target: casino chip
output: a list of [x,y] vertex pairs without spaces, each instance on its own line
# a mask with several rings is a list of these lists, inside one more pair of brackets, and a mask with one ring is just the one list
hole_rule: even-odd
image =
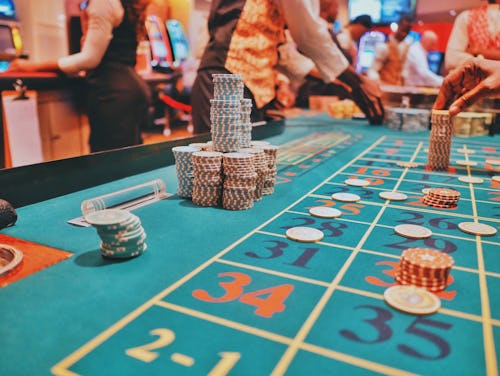
[[407,238],[414,239],[423,239],[432,236],[432,231],[425,227],[417,225],[407,224],[402,224],[395,226],[394,230],[397,234]]
[[405,161],[398,161],[397,164],[397,166],[407,168],[415,168],[419,166],[419,164],[415,162]]
[[470,176],[461,176],[457,179],[461,182],[475,184],[480,184],[484,182],[484,181],[482,178]]
[[500,158],[488,158],[484,161],[488,164],[495,166],[500,166]]
[[322,240],[325,234],[321,231],[313,228],[307,227],[293,227],[286,230],[286,235],[289,239],[301,242],[316,242]]
[[477,166],[478,163],[474,161],[464,160],[455,160],[456,164],[460,166],[468,166],[473,167]]
[[313,216],[323,218],[335,218],[340,217],[342,213],[340,210],[333,208],[325,206],[315,206],[317,207],[312,207],[309,209],[309,213]]
[[492,181],[500,182],[500,175],[496,175],[491,177]]
[[461,222],[463,223],[459,223],[458,228],[462,231],[469,234],[481,236],[492,236],[496,234],[497,232],[496,228],[493,227],[489,225],[475,222]]
[[423,199],[423,203],[429,206],[437,208],[454,208],[457,206],[460,196],[460,192],[452,189],[444,188],[430,188],[425,195]]
[[362,179],[346,179],[344,182],[346,185],[360,187],[365,187],[370,185],[370,182],[366,180]]
[[407,195],[399,192],[389,191],[384,191],[379,193],[379,197],[386,200],[401,201],[403,201],[407,199],[408,197]]
[[124,259],[138,256],[145,252],[147,248],[147,244],[145,243],[146,235],[139,218],[133,214],[125,210],[111,209],[105,209],[85,215],[85,220],[96,228],[97,232],[101,239],[100,248],[103,257]]
[[16,212],[13,206],[8,202],[2,199],[0,199],[0,229],[7,227],[13,226],[16,222],[18,217]]
[[459,153],[464,154],[474,154],[475,152],[475,150],[463,148],[461,149],[459,149],[455,150]]
[[392,286],[385,290],[384,295],[385,301],[392,307],[396,309],[407,313],[419,315],[431,314],[439,310],[441,303],[439,298],[430,292],[429,292],[424,289],[413,286],[398,285],[396,286]]
[[348,193],[344,193],[340,192],[341,193],[336,193],[332,194],[331,198],[334,200],[344,202],[356,202],[361,200],[360,196],[355,194]]

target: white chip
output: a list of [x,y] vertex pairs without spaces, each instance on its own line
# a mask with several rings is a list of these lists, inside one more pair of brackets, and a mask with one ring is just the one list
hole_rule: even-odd
[[438,311],[441,306],[441,302],[438,297],[424,289],[413,286],[408,286],[396,285],[385,290],[384,295],[385,300],[391,307],[407,313],[420,315],[429,314]]
[[393,229],[396,233],[407,238],[414,239],[423,239],[432,236],[432,231],[425,227],[417,225],[407,224],[401,224],[403,225],[398,225]]
[[407,168],[414,168],[419,166],[419,164],[415,162],[405,161],[399,161],[398,163],[397,161],[397,166]]
[[476,184],[480,184],[484,182],[485,181],[481,178],[469,176],[460,176],[458,179],[460,182]]
[[402,193],[391,191],[384,191],[379,193],[379,197],[386,200],[401,201],[403,201],[407,199],[408,197],[407,195]]
[[497,176],[492,176],[492,181],[500,182],[500,175],[495,175]]
[[456,164],[460,166],[468,166],[472,167],[477,166],[477,162],[473,161],[461,160],[455,160]]
[[319,230],[313,228],[307,227],[292,227],[286,231],[286,236],[290,239],[301,242],[316,242],[321,240],[324,236],[323,232]]
[[348,193],[335,193],[330,197],[334,200],[344,202],[356,202],[361,200],[359,199],[361,199],[359,195]]
[[470,149],[463,148],[461,149],[457,149],[457,152],[463,154],[474,154],[475,152],[474,150]]
[[488,158],[486,159],[486,163],[491,165],[500,166],[500,159],[496,159]]
[[325,206],[315,206],[317,207],[312,207],[309,209],[309,213],[313,216],[323,218],[335,218],[340,217],[342,213],[340,210],[333,208]]
[[428,192],[430,192],[431,188],[426,188],[422,189],[422,194],[426,195],[430,193]]
[[463,222],[458,224],[458,226],[460,230],[466,233],[475,235],[484,236],[492,236],[496,234],[497,230],[493,227],[489,225],[475,222]]
[[343,182],[347,185],[361,187],[365,187],[370,185],[370,182],[366,180],[360,179],[347,179]]

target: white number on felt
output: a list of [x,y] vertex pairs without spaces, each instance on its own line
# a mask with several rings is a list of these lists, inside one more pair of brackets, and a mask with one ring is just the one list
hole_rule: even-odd
[[140,346],[133,348],[127,349],[126,352],[127,355],[148,363],[156,359],[160,355],[156,352],[151,351],[167,346],[173,342],[175,338],[174,332],[168,329],[163,328],[159,328],[151,331],[150,332],[151,335],[155,335],[159,337],[158,339],[150,343]]

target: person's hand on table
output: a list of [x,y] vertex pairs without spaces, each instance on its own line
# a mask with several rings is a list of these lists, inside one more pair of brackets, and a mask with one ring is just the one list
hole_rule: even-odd
[[451,115],[455,115],[473,104],[480,99],[489,96],[493,97],[500,95],[500,61],[489,60],[474,58],[467,61],[455,69],[446,76],[440,88],[438,95],[434,104],[433,109],[449,109]]
[[382,92],[376,82],[364,76],[360,76],[361,82],[359,86],[353,88],[352,95],[354,101],[366,116],[370,124],[382,124],[384,119],[384,108],[381,99]]
[[37,67],[36,67],[35,63],[25,59],[14,59],[10,64],[6,72],[33,72],[37,71]]

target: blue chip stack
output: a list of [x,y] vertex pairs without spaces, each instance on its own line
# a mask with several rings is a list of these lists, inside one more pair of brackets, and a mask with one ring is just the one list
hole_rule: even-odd
[[242,98],[241,101],[241,135],[240,142],[242,148],[247,148],[251,146],[251,137],[252,129],[251,118],[252,100],[248,98]]
[[142,226],[139,218],[128,211],[115,209],[105,209],[85,215],[85,220],[96,228],[101,240],[100,248],[102,256],[110,258],[118,258],[122,259],[135,257],[145,252],[147,248],[146,239],[146,234]]
[[263,149],[257,147],[253,148],[244,148],[240,149],[239,153],[247,153],[253,155],[253,163],[256,174],[257,172],[256,188],[254,194],[254,201],[258,201],[262,200],[264,183],[266,179],[268,170],[267,165],[267,157]]
[[223,152],[236,152],[241,146],[242,123],[241,118],[241,99],[243,99],[243,92],[244,86],[241,75],[233,74],[213,74],[214,92],[214,99],[211,100],[211,108],[210,113],[212,138],[214,151]]
[[252,154],[244,153],[227,153],[223,155],[223,165],[224,181],[222,201],[223,208],[230,210],[244,210],[249,209],[254,206],[254,201],[257,177],[253,163],[253,158]]
[[178,196],[182,198],[189,198],[192,196],[193,180],[194,177],[193,172],[193,168],[191,158],[191,154],[194,152],[200,151],[200,148],[196,147],[188,146],[180,146],[172,148],[172,150],[176,163],[176,172],[178,180]]
[[219,152],[201,151],[195,152],[191,155],[194,176],[192,194],[192,201],[195,205],[204,206],[218,206],[221,200],[222,194],[222,162],[223,154]]

